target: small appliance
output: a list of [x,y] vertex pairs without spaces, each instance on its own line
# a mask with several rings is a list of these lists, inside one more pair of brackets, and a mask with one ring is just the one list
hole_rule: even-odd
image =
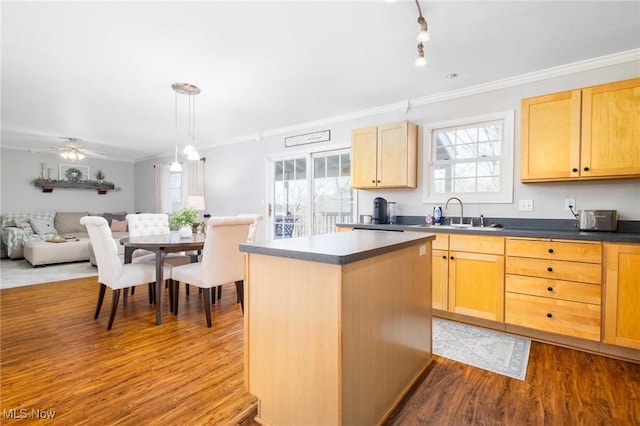
[[372,223],[375,224],[387,224],[388,222],[387,202],[386,199],[380,197],[376,197],[373,202]]
[[578,213],[579,230],[584,231],[606,231],[611,232],[617,230],[618,215],[616,210],[580,210]]

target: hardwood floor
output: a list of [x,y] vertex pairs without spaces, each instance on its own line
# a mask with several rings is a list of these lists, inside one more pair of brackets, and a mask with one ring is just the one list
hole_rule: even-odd
[[[199,294],[192,294],[187,301],[183,290],[180,299],[180,316],[172,317],[165,311],[163,326],[155,326],[155,309],[148,304],[146,287],[139,287],[125,309],[120,305],[112,331],[105,330],[110,304],[110,291],[106,297],[100,319],[93,321],[98,281],[92,278],[0,290],[1,335],[0,394],[1,424],[35,424],[35,410],[55,411],[55,418],[40,423],[86,425],[230,425],[234,424],[257,425],[252,419],[256,411],[256,400],[243,389],[243,321],[233,285],[224,287],[223,300],[213,308],[213,328],[206,327]],[[389,421],[389,425],[638,425],[640,417],[640,365],[533,342],[526,381],[518,381],[436,356],[424,377]],[[15,419],[25,414],[28,421]]]

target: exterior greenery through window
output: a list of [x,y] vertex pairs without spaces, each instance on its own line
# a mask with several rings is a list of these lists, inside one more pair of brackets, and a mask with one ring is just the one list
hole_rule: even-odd
[[443,202],[451,196],[458,196],[466,202],[481,203],[511,203],[513,183],[513,111],[429,125],[425,134],[424,202]]

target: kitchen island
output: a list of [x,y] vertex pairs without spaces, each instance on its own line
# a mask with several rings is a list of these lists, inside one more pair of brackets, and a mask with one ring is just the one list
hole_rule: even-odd
[[259,400],[257,422],[270,425],[343,425],[380,424],[386,419],[431,361],[431,247],[432,233],[414,234],[394,232],[355,231],[256,243],[241,244],[240,250],[248,254],[245,287],[245,386]]

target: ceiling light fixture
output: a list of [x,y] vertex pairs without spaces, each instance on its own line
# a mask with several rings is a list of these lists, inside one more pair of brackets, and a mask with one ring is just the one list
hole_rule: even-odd
[[175,135],[176,141],[174,162],[170,165],[170,171],[175,172],[179,172],[183,170],[178,160],[178,94],[187,95],[188,97],[188,127],[187,134],[191,142],[186,145],[183,152],[187,157],[187,159],[196,161],[200,159],[200,156],[194,147],[195,141],[195,95],[198,95],[201,91],[199,87],[189,83],[175,83],[171,85],[175,93]]
[[424,56],[424,49],[423,43],[430,40],[430,35],[428,32],[428,25],[425,19],[422,14],[420,5],[418,0],[415,0],[416,5],[419,13],[418,22],[420,26],[420,31],[417,36],[418,46],[417,44],[418,53],[418,57],[415,62],[415,65],[421,67],[426,65],[426,60]]
[[67,159],[71,161],[81,160],[85,158],[85,155],[72,149],[68,149],[64,151],[59,154],[65,159]]

